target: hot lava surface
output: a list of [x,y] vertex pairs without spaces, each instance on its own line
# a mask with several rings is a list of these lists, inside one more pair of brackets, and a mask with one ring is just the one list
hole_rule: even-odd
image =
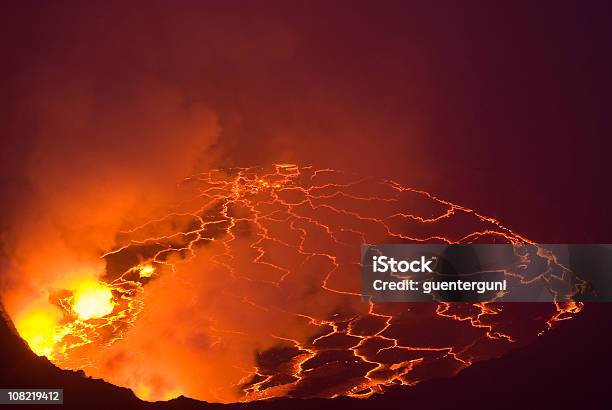
[[[582,305],[573,303],[504,304],[482,303],[375,303],[363,301],[359,292],[360,244],[369,243],[510,243],[518,245],[531,242],[492,218],[393,181],[364,178],[333,170],[281,163],[268,168],[241,168],[218,170],[192,175],[181,183],[175,207],[166,214],[116,234],[116,246],[102,255],[106,268],[102,277],[75,282],[69,289],[48,288],[48,305],[34,306],[12,321],[31,349],[64,369],[81,369],[88,375],[130,388],[143,400],[167,400],[181,395],[207,401],[232,402],[278,397],[368,397],[398,385],[412,385],[427,379],[450,376],[477,361],[499,356],[515,347],[525,345],[561,321],[578,314]],[[542,254],[538,262],[547,273],[560,269],[553,256]]]

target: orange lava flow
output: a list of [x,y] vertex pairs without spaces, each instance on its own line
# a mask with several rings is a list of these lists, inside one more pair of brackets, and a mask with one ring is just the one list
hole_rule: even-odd
[[[49,299],[54,311],[33,310],[15,325],[35,353],[46,356],[60,367],[84,370],[86,374],[128,387],[144,400],[162,400],[183,395],[207,401],[234,402],[279,397],[368,397],[398,385],[412,385],[429,378],[453,375],[476,361],[498,356],[527,342],[581,311],[581,303],[373,303],[361,299],[359,277],[360,244],[370,243],[533,243],[495,220],[464,207],[391,181],[361,178],[335,170],[278,163],[270,168],[241,168],[209,171],[191,176],[181,183],[182,199],[168,214],[116,234],[116,246],[102,255],[107,270],[98,282],[78,283],[71,289],[49,290]],[[554,256],[543,252],[521,264],[541,263],[543,276],[561,274],[565,268],[557,264]],[[517,275],[522,266],[509,267],[508,274]]]

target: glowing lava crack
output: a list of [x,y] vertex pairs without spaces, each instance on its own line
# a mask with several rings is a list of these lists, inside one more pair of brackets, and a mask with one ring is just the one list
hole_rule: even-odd
[[[35,353],[47,356],[59,367],[84,370],[88,375],[131,388],[143,399],[160,400],[183,395],[209,401],[243,401],[282,396],[299,397],[344,395],[366,397],[395,385],[412,385],[428,378],[452,375],[475,361],[501,355],[513,347],[522,345],[580,311],[580,304],[509,304],[463,303],[379,304],[362,302],[359,292],[359,244],[368,243],[441,242],[445,243],[502,242],[520,245],[531,242],[494,220],[471,210],[388,180],[361,179],[335,170],[279,164],[269,168],[244,168],[212,171],[193,175],[183,182],[175,208],[156,219],[116,234],[116,247],[103,254],[107,272],[97,281],[78,283],[70,289],[47,289],[50,308],[35,308],[16,321],[16,327]],[[520,264],[538,264],[545,275],[563,271],[553,256],[544,251]],[[519,275],[523,266],[509,267],[509,274]]]

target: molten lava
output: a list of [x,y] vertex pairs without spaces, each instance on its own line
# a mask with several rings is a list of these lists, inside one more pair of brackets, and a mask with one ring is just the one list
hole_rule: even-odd
[[103,317],[111,313],[114,309],[113,298],[110,288],[103,284],[94,282],[90,282],[82,285],[75,293],[73,303],[73,310],[78,315],[79,319],[84,320]]
[[16,323],[17,330],[21,336],[28,344],[34,353],[40,356],[47,356],[51,359],[55,343],[58,341],[57,334],[57,320],[61,317],[60,313],[55,311],[55,309],[50,309],[44,310],[37,310],[26,316],[21,320]]
[[[503,242],[513,244],[519,255],[523,244],[532,242],[493,219],[421,191],[405,187],[393,181],[359,178],[335,170],[279,164],[268,169],[244,168],[199,173],[186,179],[175,207],[157,218],[117,233],[115,246],[101,256],[106,265],[105,274],[72,287],[39,289],[48,296],[48,304],[29,306],[13,318],[18,331],[36,354],[48,356],[59,367],[84,370],[87,375],[132,388],[144,400],[165,400],[181,394],[203,400],[227,402],[244,401],[283,396],[302,397],[370,396],[396,385],[413,385],[425,379],[452,375],[476,361],[498,356],[537,337],[560,321],[570,318],[581,310],[581,304],[403,303],[374,303],[362,300],[359,290],[360,243],[444,243]],[[507,274],[518,278],[527,263],[540,268],[543,276],[563,277],[564,267],[557,263],[553,254],[543,251],[508,268]]]
[[148,264],[138,268],[139,274],[141,278],[147,278],[152,276],[155,270],[152,265]]

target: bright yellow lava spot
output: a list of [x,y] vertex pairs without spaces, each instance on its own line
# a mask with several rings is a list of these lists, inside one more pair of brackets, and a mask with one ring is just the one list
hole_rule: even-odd
[[155,270],[153,266],[149,264],[142,266],[139,269],[139,273],[140,277],[151,277]]
[[177,398],[181,396],[181,393],[177,390],[171,390],[173,391],[166,392],[163,394],[162,401],[166,401],[171,400]]
[[91,281],[83,284],[75,291],[72,308],[79,318],[83,320],[94,318],[99,318],[109,314],[114,310],[113,296],[110,288],[103,284],[98,282]]
[[133,388],[132,389],[132,390],[136,396],[142,400],[148,401],[152,401],[150,399],[151,389],[145,385],[141,384],[140,384]]
[[52,310],[37,310],[26,315],[18,320],[15,325],[17,330],[22,338],[27,342],[31,350],[37,355],[51,357],[56,340],[58,325],[57,327],[58,313]]
[[152,388],[144,384],[139,383],[132,389],[135,395],[142,400],[150,402],[159,401],[166,401],[174,399],[182,395],[178,390],[172,390],[161,393],[162,392],[154,392]]

